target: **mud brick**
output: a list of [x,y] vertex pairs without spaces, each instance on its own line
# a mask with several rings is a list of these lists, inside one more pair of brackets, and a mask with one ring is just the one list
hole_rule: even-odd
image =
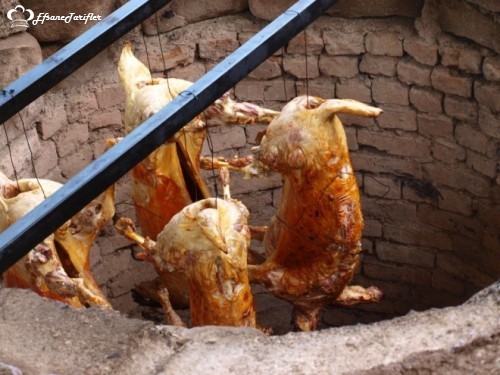
[[485,78],[490,81],[496,82],[500,82],[500,57],[496,56],[494,57],[486,57],[484,60],[482,68],[483,73]]
[[98,105],[100,109],[105,109],[109,108],[114,107],[124,108],[125,99],[125,95],[124,91],[121,87],[117,86],[118,87],[111,87],[100,90],[95,93]]
[[330,31],[323,31],[323,38],[327,54],[332,55],[357,55],[361,54],[365,52],[365,48],[364,37],[362,33],[355,32],[351,33],[344,32]]
[[444,101],[444,105],[445,113],[450,116],[457,119],[467,121],[475,122],[478,117],[478,107],[476,103],[472,101],[459,97],[454,96],[446,95]]
[[372,102],[371,91],[368,83],[364,79],[360,78],[353,78],[351,79],[341,79],[337,82],[336,87],[336,94],[339,99],[353,99],[369,104]]
[[402,186],[402,198],[411,202],[422,203],[427,203],[431,204],[435,202],[437,200],[436,199],[423,193],[410,184],[406,183],[403,179]]
[[90,113],[98,109],[98,105],[96,97],[93,92],[83,91],[72,95],[68,98],[68,102],[65,107],[67,114],[67,120],[69,124],[71,124],[77,121],[83,122],[88,121]]
[[409,87],[402,83],[394,79],[384,78],[377,78],[373,80],[372,87],[373,100],[376,102],[386,104],[394,104],[406,106],[409,105]]
[[[67,124],[67,115],[63,105],[56,106],[52,101],[46,104],[50,104],[45,108],[45,113],[37,124],[37,129],[42,139],[45,140],[49,139]],[[2,144],[0,140],[0,145]]]
[[50,140],[41,142],[39,151],[36,156],[34,163],[37,173],[38,177],[44,177],[48,175],[52,169],[56,167],[58,163],[58,158],[57,153],[56,146],[54,142]]
[[81,145],[89,139],[89,132],[87,124],[79,123],[74,123],[64,129],[65,130],[58,135],[56,141],[58,153],[59,157],[62,158],[74,151],[77,151]]
[[463,281],[448,273],[444,271],[440,270],[435,270],[432,275],[432,287],[435,289],[445,291],[458,296],[462,296],[465,292],[465,286]]
[[410,101],[413,106],[420,112],[434,113],[442,113],[442,102],[443,94],[437,91],[429,89],[421,88],[414,86],[410,90],[409,95]]
[[[307,48],[307,55],[319,55],[323,51],[324,45],[323,38],[320,30],[308,29],[304,32],[299,33],[298,35],[289,41],[287,48],[287,54],[306,54],[306,46]],[[307,40],[307,46],[305,45]]]
[[310,80],[307,81],[309,87],[306,87],[306,81],[298,80],[295,82],[296,92],[297,95],[306,95],[308,89],[309,95],[318,96],[325,99],[335,98],[335,85],[331,77],[320,76],[319,78]]
[[379,56],[367,53],[363,55],[363,56],[358,69],[362,72],[372,74],[379,74],[391,77],[396,74],[396,67],[398,62],[398,58],[389,56]]
[[367,277],[373,278],[377,280],[392,281],[406,283],[414,285],[431,285],[431,271],[426,269],[420,269],[412,267],[384,263],[377,261],[370,261],[364,263],[363,267],[364,273]]
[[410,59],[403,59],[398,62],[397,69],[398,79],[402,82],[408,84],[415,84],[419,86],[431,86],[431,78],[432,67],[422,65]]
[[[269,81],[265,82],[266,85],[264,91],[264,100],[269,101],[275,101],[279,100],[284,101],[288,101],[296,96],[296,90],[294,80],[290,79],[286,79],[283,82],[283,78],[279,78]],[[275,107],[270,109],[276,109]]]
[[419,63],[424,65],[433,66],[437,64],[438,58],[438,50],[436,44],[431,44],[426,41],[422,39],[416,38],[405,38],[403,45],[404,51],[408,53],[411,57]]
[[452,94],[468,98],[471,97],[472,89],[472,78],[464,76],[455,70],[451,70],[446,68],[441,67],[437,67],[433,69],[431,76],[431,81],[432,85],[435,89],[443,92],[448,94]]
[[401,245],[383,241],[376,241],[376,254],[380,260],[398,263],[408,264],[428,268],[433,268],[435,259],[435,255],[434,252],[428,249],[419,247]]
[[200,62],[194,62],[190,64],[185,66],[178,66],[168,71],[168,76],[186,80],[194,82],[201,77],[206,73],[206,69],[204,64]]
[[198,44],[200,57],[203,58],[216,60],[227,56],[239,47],[239,43],[236,36],[236,33],[228,33],[226,36],[219,39],[205,40],[201,40]]
[[428,136],[440,137],[447,138],[452,138],[454,128],[452,119],[446,116],[439,114],[420,114],[420,112],[417,116],[418,132],[423,135]]
[[250,180],[244,178],[239,174],[233,174],[231,177],[231,192],[236,198],[238,194],[254,193],[256,191],[266,190],[281,187],[282,183],[282,180],[280,175],[276,173],[273,173],[268,176],[263,178],[258,178]]
[[405,106],[385,105],[380,107],[385,111],[375,120],[381,128],[394,129],[399,129],[409,131],[417,131],[417,112],[413,109]]
[[497,174],[497,165],[496,161],[470,150],[467,151],[466,165],[480,173],[492,179],[494,179]]
[[375,177],[370,175],[364,175],[364,192],[370,196],[376,196],[388,199],[401,199],[401,183],[398,179],[394,178],[384,177],[379,176]]
[[500,256],[500,235],[499,237],[498,232],[495,228],[491,227],[490,228],[486,228],[483,233],[483,235],[482,246],[488,251],[489,251],[493,252]]
[[151,275],[155,275],[154,266],[149,262],[135,262],[131,264],[133,262],[129,263],[127,268],[123,269],[117,276],[108,281],[106,285],[110,294],[114,298],[118,298],[129,293],[134,287],[143,282],[152,278]]
[[280,77],[282,73],[281,67],[279,61],[276,57],[271,57],[266,60],[262,63],[254,70],[248,75],[251,79],[252,78],[260,80],[265,80]]
[[384,132],[376,132],[360,129],[358,132],[358,142],[359,144],[373,147],[381,151],[385,151],[393,155],[408,156],[423,160],[429,160],[431,152],[429,140],[417,135],[402,135],[398,136],[392,133]]
[[4,171],[5,174],[11,178],[15,178],[14,167],[18,176],[33,176],[33,162],[31,158],[31,154],[36,160],[41,150],[41,144],[36,129],[32,128],[28,128],[25,134],[19,135],[16,139],[9,138],[10,142],[10,151],[5,147],[0,154],[0,169]]
[[471,197],[467,194],[463,192],[458,192],[450,189],[444,188],[439,189],[441,195],[438,201],[438,206],[440,209],[459,213],[463,215],[468,216],[472,215],[472,201]]
[[449,166],[434,164],[425,164],[423,167],[429,180],[436,184],[440,184],[461,190],[467,191],[474,195],[481,197],[485,197],[489,196],[490,186],[489,188],[490,183],[486,178],[472,171],[468,168],[462,165],[457,165]]
[[492,12],[500,12],[500,3],[499,3],[495,0],[470,0],[470,2],[478,5]]
[[477,212],[477,216],[481,222],[485,224],[485,226],[490,226],[500,230],[500,216],[498,215],[498,211],[497,207],[491,205],[491,202],[486,199],[484,200],[475,200],[473,203],[473,209]]
[[458,222],[462,219],[455,213],[440,210],[432,208],[430,205],[420,204],[417,211],[417,216],[420,222],[427,224],[431,226],[439,228],[449,232],[455,232],[458,227]]
[[487,150],[488,142],[488,138],[480,131],[474,128],[472,124],[465,123],[461,123],[456,126],[455,131],[455,138],[459,144],[477,152],[483,153]]
[[266,82],[252,80],[246,79],[248,80],[243,80],[236,84],[235,89],[235,95],[238,100],[243,101],[260,101],[264,100],[264,90],[266,86]]
[[93,159],[93,153],[92,148],[88,145],[83,145],[78,148],[78,152],[73,153],[68,155],[59,162],[61,172],[64,177],[69,179],[79,172],[90,163]]
[[440,47],[439,51],[441,56],[441,64],[448,67],[453,67],[471,73],[477,74],[481,72],[482,57],[480,52],[469,48]]
[[437,253],[436,263],[439,269],[441,269],[458,278],[469,282],[480,287],[484,287],[491,284],[496,280],[495,277],[488,276],[484,272],[471,262],[467,262],[452,254],[444,253]]
[[477,81],[474,84],[474,96],[478,102],[478,103],[486,106],[490,109],[495,112],[500,112],[500,84],[490,83],[492,84],[487,84]]
[[373,219],[377,219],[385,223],[388,222],[402,222],[407,223],[416,221],[417,206],[413,203],[400,200],[396,200],[376,198],[363,196],[361,201],[363,210],[365,216]]
[[[227,150],[244,147],[246,144],[246,139],[245,132],[243,128],[239,126],[234,126],[224,127],[222,126],[217,128],[216,132],[211,137],[212,141],[213,151],[216,153],[223,150]],[[206,149],[204,154],[209,153]]]
[[441,138],[436,138],[433,143],[432,148],[433,156],[438,160],[448,163],[452,164],[464,161],[466,157],[466,150],[462,147],[453,141]]
[[286,55],[283,59],[283,69],[288,73],[298,78],[315,78],[319,76],[318,60],[318,56],[313,55],[305,57],[304,55]]
[[105,127],[118,125],[120,127],[122,126],[123,116],[121,112],[117,109],[112,110],[103,112],[101,111],[94,112],[91,116],[89,122],[89,128],[92,130],[101,128]]
[[365,218],[364,223],[363,235],[367,237],[381,237],[382,235],[382,225],[379,220],[370,219],[366,219]]
[[358,56],[335,56],[321,55],[319,61],[319,68],[321,73],[325,75],[329,75],[334,77],[347,78],[351,78],[359,74],[358,63]]
[[127,270],[132,259],[129,252],[125,251],[120,251],[111,253],[103,258],[101,263],[96,267],[92,270],[92,274],[99,285],[103,284]]
[[458,2],[454,0],[442,0],[440,8],[440,24],[443,31],[450,32],[458,36],[470,39],[497,52],[500,52],[500,40],[498,36],[500,33],[500,25],[490,16],[482,13],[467,2]]
[[[149,38],[148,45],[148,55],[141,53],[137,55],[140,60],[144,62],[148,62],[152,72],[162,72],[166,69],[170,69],[179,66],[184,66],[194,62],[196,48],[194,44],[174,44],[170,41],[166,40],[162,41],[162,46],[161,50],[156,36]],[[216,43],[216,41],[202,41],[199,45],[203,44],[203,49],[205,58],[210,58],[210,51],[205,52],[209,47]],[[221,53],[224,51],[221,46]],[[214,56],[218,54],[214,52]],[[216,59],[217,57],[213,57],[211,58]]]
[[488,108],[484,106],[480,106],[479,113],[479,126],[483,133],[500,141],[500,114],[496,115],[492,113]]
[[375,55],[392,56],[397,56],[395,57],[403,56],[403,48],[402,37],[398,34],[394,33],[374,32],[369,32],[366,36],[365,43],[367,52],[371,53]]
[[351,158],[353,165],[355,171],[363,171],[377,173],[405,174],[409,174],[416,177],[421,177],[421,170],[420,163],[411,160],[407,160],[402,158],[388,155],[386,156],[365,152],[358,151],[351,154]]
[[401,223],[395,224],[384,223],[384,235],[386,239],[407,245],[413,245],[423,247],[440,249],[441,250],[451,251],[453,247],[451,237],[445,233],[421,224],[414,223],[413,225],[401,225]]
[[356,131],[356,129],[352,128],[345,128],[345,131],[347,139],[347,143],[349,151],[355,151],[359,149],[359,146],[357,142]]

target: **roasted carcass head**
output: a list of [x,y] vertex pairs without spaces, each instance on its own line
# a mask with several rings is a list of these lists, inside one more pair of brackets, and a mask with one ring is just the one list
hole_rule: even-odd
[[267,257],[264,263],[250,268],[251,279],[258,281],[267,287],[273,294],[294,304],[294,323],[298,329],[309,330],[316,328],[321,308],[329,303],[350,304],[362,301],[372,301],[380,299],[382,293],[374,287],[366,289],[348,286],[358,265],[363,225],[357,182],[351,165],[345,132],[337,113],[347,113],[363,116],[377,116],[382,112],[378,109],[352,100],[326,100],[315,97],[300,96],[288,103],[277,118],[268,127],[260,145],[255,148],[255,158],[268,168],[282,174],[284,182],[281,203],[265,234],[264,241]]
[[[248,210],[239,201],[210,198],[190,204],[175,215],[158,236],[157,242],[142,238],[133,231],[130,220],[123,218],[116,223],[118,230],[128,237],[135,240],[145,249],[146,255],[160,270],[173,271],[184,274],[188,280],[190,300],[191,320],[193,326],[211,325],[244,326],[255,327],[255,311],[248,278],[247,265],[247,252],[250,241],[250,236],[247,224]],[[169,307],[166,312],[172,322],[172,311]]]
[[[142,234],[154,240],[170,219],[187,205],[210,196],[209,191],[200,174],[200,160],[201,152],[206,135],[206,122],[213,124],[236,124],[269,123],[278,113],[249,103],[240,103],[233,101],[227,93],[206,109],[204,113],[194,119],[140,163],[132,169],[132,197],[136,210],[136,218]],[[122,51],[118,68],[120,79],[126,93],[125,114],[125,131],[128,133],[164,107],[175,97],[189,88],[192,83],[184,80],[172,78],[153,78],[148,68],[133,55],[130,43],[126,43]],[[187,291],[186,282],[181,275],[174,274],[156,269],[169,288],[173,305],[182,306],[187,304]]]
[[[114,188],[110,188],[78,213],[49,236],[3,274],[4,283],[6,287],[30,288],[42,296],[62,301],[74,307],[81,307],[95,305],[111,307],[90,273],[89,253],[92,244],[102,228],[114,216]],[[23,179],[13,182],[0,172],[0,232],[4,230],[26,214],[45,199],[59,189],[61,184],[49,180],[37,179]]]

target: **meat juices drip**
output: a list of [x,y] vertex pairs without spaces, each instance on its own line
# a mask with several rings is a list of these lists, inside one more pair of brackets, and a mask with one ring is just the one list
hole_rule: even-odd
[[[96,237],[104,226],[114,216],[114,187],[107,190],[54,232],[6,271],[3,276],[5,286],[31,289],[40,295],[64,302],[74,307],[82,307],[94,305],[105,307],[111,307],[91,274],[89,258],[90,249]],[[25,215],[47,197],[51,195],[58,190],[61,184],[49,180],[23,179],[16,182],[10,180],[0,172],[0,232],[4,230]]]
[[[132,198],[135,206],[137,222],[143,235],[154,240],[174,215],[190,204],[199,200],[209,198],[209,191],[200,174],[200,160],[201,152],[206,136],[206,121],[210,125],[268,123],[277,116],[278,112],[266,109],[250,103],[239,103],[231,99],[228,92],[206,109],[203,115],[198,116],[136,166],[132,170]],[[133,55],[130,43],[125,43],[118,65],[119,76],[126,93],[125,114],[125,130],[127,134],[161,109],[179,94],[193,95],[187,92],[192,83],[184,80],[172,78],[165,79],[152,77],[147,67]],[[188,303],[188,295],[187,280],[181,275],[158,269],[161,281],[167,284],[173,304],[179,307],[185,307]],[[241,168],[236,159],[233,164],[235,169]],[[223,161],[225,166],[233,161]],[[210,164],[210,168],[217,166]]]
[[263,264],[249,267],[250,279],[264,285],[271,293],[293,304],[293,324],[300,330],[308,331],[316,329],[321,309],[328,304],[348,305],[363,302],[379,301],[383,294],[375,286],[365,289],[358,286],[348,286],[358,265],[363,225],[358,187],[350,160],[345,132],[337,113],[347,113],[367,117],[377,117],[382,110],[351,100],[326,100],[316,97],[299,96],[285,106],[281,113],[268,127],[260,145],[254,149],[255,158],[269,169],[281,173],[284,182],[282,198],[278,211],[272,219],[264,237],[264,242],[267,258]]
[[[134,232],[129,219],[121,218],[116,225],[119,231],[142,246],[145,251],[144,257],[152,261],[158,270],[174,270],[185,275],[188,280],[190,295],[191,326],[215,325],[256,327],[255,310],[247,273],[247,253],[250,240],[250,235],[247,223],[248,212],[245,206],[238,201],[209,198],[191,204],[175,215],[158,236],[157,242],[142,238]],[[170,322],[180,321],[171,307],[164,307]]]

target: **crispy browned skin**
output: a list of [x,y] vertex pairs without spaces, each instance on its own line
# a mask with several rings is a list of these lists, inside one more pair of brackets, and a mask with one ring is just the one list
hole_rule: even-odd
[[[172,217],[186,206],[198,200],[209,198],[209,191],[200,174],[200,160],[201,152],[206,135],[206,121],[212,125],[235,124],[269,123],[278,113],[249,103],[237,103],[226,94],[208,108],[202,116],[198,116],[140,163],[132,169],[132,197],[136,210],[137,221],[143,235],[155,239]],[[186,92],[192,83],[184,80],[172,78],[166,79],[152,78],[148,68],[133,55],[130,43],[126,43],[122,51],[118,67],[120,79],[126,93],[125,118],[125,129],[127,134],[148,118],[160,110],[174,98],[183,92],[187,95],[193,95]],[[176,306],[187,306],[187,284],[182,275],[156,269],[160,276],[168,285],[172,302]]]
[[193,326],[212,325],[239,326],[248,326],[255,327],[256,321],[253,300],[249,284],[247,268],[247,253],[250,237],[247,222],[248,210],[238,201],[210,198],[193,203],[174,216],[164,229],[158,236],[157,242],[145,239],[133,231],[130,220],[122,217],[116,224],[118,230],[144,248],[146,258],[150,260],[161,270],[173,270],[185,274],[189,284],[191,319]]
[[347,100],[324,100],[320,98],[303,96],[293,99],[269,126],[260,146],[255,149],[255,157],[267,167],[282,174],[284,180],[282,202],[265,235],[264,241],[268,258],[263,264],[249,267],[251,279],[261,282],[275,295],[294,304],[294,322],[297,328],[304,330],[315,329],[322,306],[331,303],[345,304],[378,299],[382,296],[378,289],[366,290],[360,287],[346,290],[341,300],[336,301],[352,278],[359,261],[363,223],[356,179],[351,166],[344,129],[336,113],[344,112],[364,116],[377,116],[381,111],[358,102]]
[[[133,198],[137,208],[136,212],[138,222],[144,235],[154,239],[172,217],[184,207],[197,200],[208,198],[209,192],[199,172],[201,151],[206,135],[205,127],[207,120],[211,125],[269,123],[279,113],[248,103],[237,103],[226,94],[204,111],[203,115],[195,118],[165,144],[161,146],[142,162],[133,169]],[[191,95],[186,91],[193,84],[188,81],[173,78],[165,79],[152,78],[148,68],[133,56],[130,42],[126,43],[121,54],[118,69],[122,85],[126,93],[125,120],[125,131],[129,132],[161,109],[180,93]]]
[[[114,213],[114,188],[111,187],[88,205],[11,267],[3,275],[5,286],[10,287],[29,288],[43,296],[65,302],[74,307],[97,305],[105,307],[111,306],[99,288],[90,271],[89,255],[90,249],[96,237],[104,225],[110,220]],[[23,179],[16,182],[10,180],[0,173],[0,231],[4,230],[57,190],[61,185],[50,180]]]

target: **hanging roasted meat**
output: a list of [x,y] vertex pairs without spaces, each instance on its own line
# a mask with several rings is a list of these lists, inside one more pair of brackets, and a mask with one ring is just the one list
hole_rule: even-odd
[[[8,287],[30,288],[42,296],[62,301],[74,307],[81,307],[95,305],[106,307],[111,307],[90,272],[89,251],[96,237],[104,226],[114,216],[114,187],[107,190],[54,232],[6,271],[3,273],[4,285]],[[3,231],[56,191],[62,184],[48,180],[38,179],[23,179],[13,182],[0,172],[0,232]]]
[[278,210],[269,225],[264,237],[264,242],[267,258],[263,264],[249,267],[251,281],[259,281],[273,294],[293,304],[294,308],[293,319],[296,328],[307,331],[315,329],[318,322],[320,311],[327,304],[349,305],[361,302],[378,301],[383,294],[376,287],[364,288],[357,286],[348,286],[358,265],[363,225],[357,181],[351,165],[345,133],[337,113],[346,113],[367,117],[377,117],[382,110],[351,100],[326,100],[316,97],[301,96],[294,99],[284,107],[281,113],[268,127],[260,145],[254,149],[255,158],[268,168],[281,174],[284,180],[282,199]]
[[[131,219],[120,218],[115,225],[121,233],[139,244],[145,251],[144,257],[154,263],[157,269],[168,271],[174,270],[185,275],[189,285],[191,320],[192,326],[215,325],[255,327],[256,323],[254,304],[248,278],[247,263],[247,252],[250,241],[250,236],[247,224],[248,211],[242,203],[231,199],[229,194],[225,194],[226,199],[209,198],[192,203],[175,215],[158,236],[157,243],[135,233]],[[168,287],[159,293],[163,295],[161,299],[169,322],[173,324],[179,324],[180,320],[176,315],[168,301]]]
[[[154,240],[173,216],[189,204],[209,197],[209,191],[200,174],[200,160],[201,152],[206,135],[206,122],[216,125],[225,124],[248,124],[259,123],[266,124],[276,117],[277,112],[265,109],[250,103],[240,103],[233,101],[227,93],[206,109],[203,115],[197,117],[132,169],[132,198],[135,206],[137,222],[143,235]],[[173,78],[153,78],[147,67],[133,55],[130,43],[126,43],[122,51],[118,67],[120,79],[126,93],[125,114],[125,132],[130,132],[148,118],[160,110],[175,97],[190,87],[192,83],[187,81]],[[172,302],[177,306],[185,306],[188,301],[186,282],[181,275],[157,269],[162,280],[167,283]],[[238,166],[242,159],[227,162]]]

